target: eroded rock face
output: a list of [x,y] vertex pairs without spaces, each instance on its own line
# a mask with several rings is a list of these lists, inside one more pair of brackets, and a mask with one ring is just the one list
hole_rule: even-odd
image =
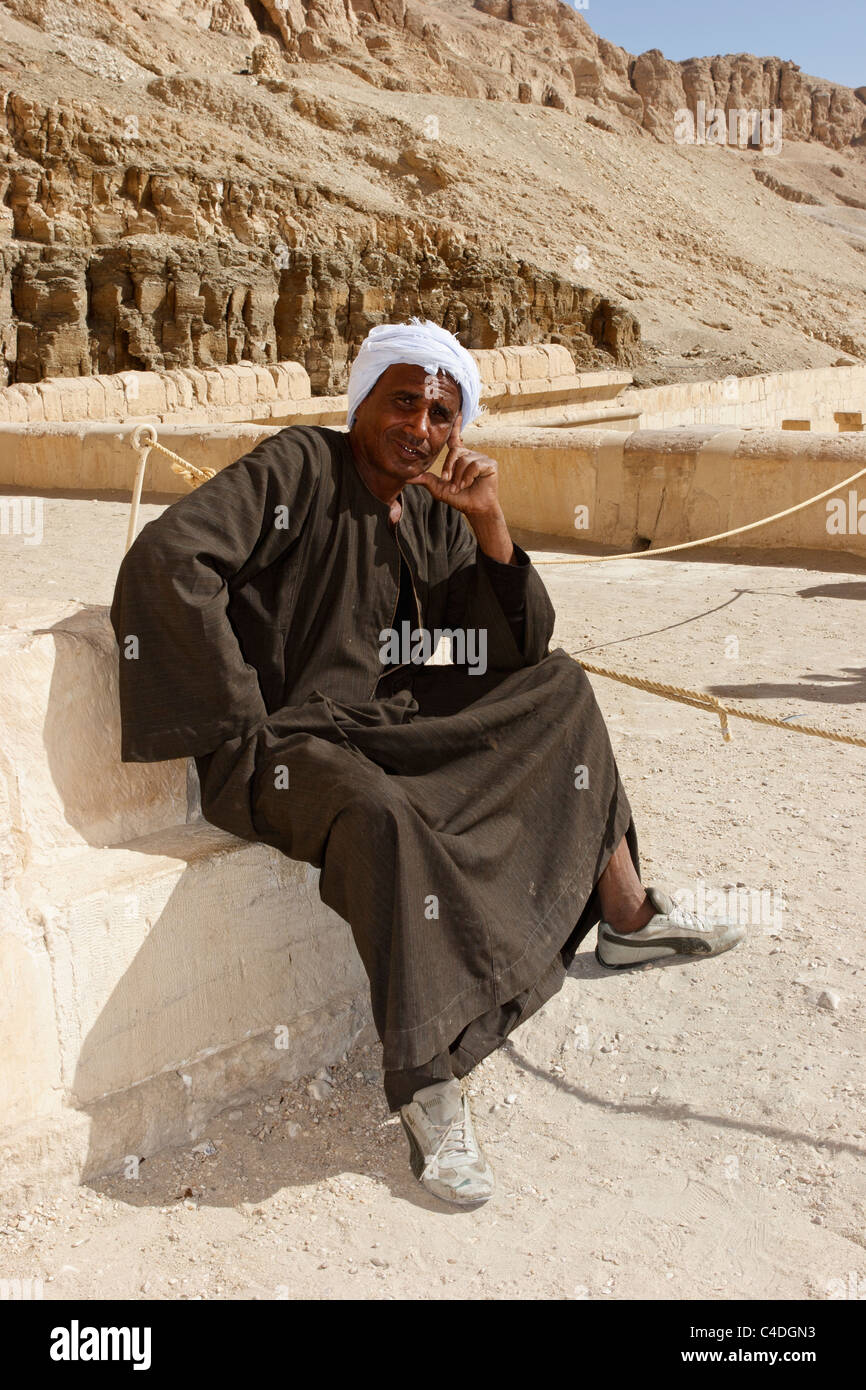
[[[472,224],[448,233],[455,214],[447,199],[474,174],[459,148],[424,130],[425,117],[382,102],[338,100],[316,82],[317,74],[351,73],[358,89],[518,103],[582,118],[589,100],[599,111],[588,118],[600,129],[672,139],[675,112],[684,107],[783,108],[785,138],[815,139],[837,148],[866,141],[865,96],[804,76],[794,64],[744,55],[671,62],[655,49],[637,58],[594,34],[584,17],[559,0],[209,0],[144,0],[121,11],[112,0],[2,0],[16,24],[8,54],[0,54],[0,383],[121,370],[295,358],[306,363],[317,392],[342,389],[347,357],[374,321],[423,311],[455,328],[472,348],[552,339],[568,346],[579,366],[634,365],[640,357],[638,324],[626,309],[575,282],[567,263],[558,276],[511,255],[508,237],[480,239]],[[203,150],[192,128],[212,132],[213,150]]]
[[521,264],[484,255],[476,246],[451,244],[446,234],[437,249],[421,234],[394,247],[384,229],[382,244],[363,251],[287,250],[279,263],[261,248],[231,243],[169,243],[163,238],[141,238],[90,251],[24,246],[5,268],[0,300],[11,312],[7,339],[3,339],[8,381],[35,382],[45,377],[230,364],[243,360],[261,364],[292,360],[304,363],[316,394],[335,394],[345,389],[349,361],[372,325],[418,312],[442,323],[468,344],[482,348],[549,340],[564,343],[581,367],[637,362],[641,331],[633,316],[604,297]]

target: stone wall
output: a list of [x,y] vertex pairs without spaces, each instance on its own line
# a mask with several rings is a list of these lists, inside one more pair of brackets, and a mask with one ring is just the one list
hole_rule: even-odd
[[[866,436],[684,427],[662,431],[642,429],[626,433],[595,429],[510,427],[494,424],[478,431],[472,442],[498,460],[502,505],[511,527],[625,551],[670,545],[714,535],[778,512],[819,493],[866,467]],[[829,529],[829,499],[720,544],[765,552],[786,548],[866,555],[866,490],[861,479],[858,487],[841,489],[839,496],[845,502],[846,530]]]
[[618,402],[638,412],[640,429],[669,429],[677,426],[722,425],[743,428],[781,429],[783,419],[791,417],[810,420],[812,430],[834,433],[845,423],[836,419],[837,414],[866,415],[866,365],[858,365],[802,370],[749,377],[730,377],[724,380],[667,385],[643,389],[625,389]]
[[[245,361],[233,366],[59,378],[0,388],[0,422],[25,425],[58,422],[154,419],[175,425],[250,421],[337,424],[346,422],[347,397],[312,397],[310,378],[300,363],[290,361],[264,366]],[[569,405],[590,409],[594,402],[603,412],[633,378],[625,371],[578,373],[569,350],[557,343],[474,351],[482,381],[482,400],[487,413],[539,421]]]
[[[511,425],[500,417],[471,430],[471,444],[495,456],[500,466],[500,490],[508,523],[521,529],[626,549],[640,548],[640,536],[658,545],[699,538],[769,515],[809,497],[866,466],[866,435],[683,427],[661,431]],[[36,491],[66,488],[131,492],[137,464],[130,426],[72,424],[18,428],[0,425],[0,483]],[[786,547],[866,554],[866,516],[861,530],[845,534],[828,533],[826,503],[820,503],[780,523],[743,534],[734,544],[764,550]],[[251,450],[274,426],[247,424],[160,428],[160,441],[194,465],[221,469]],[[145,491],[162,495],[183,495],[188,487],[161,454],[151,452]],[[574,507],[588,507],[588,526],[576,530]],[[857,495],[866,499],[866,486]]]

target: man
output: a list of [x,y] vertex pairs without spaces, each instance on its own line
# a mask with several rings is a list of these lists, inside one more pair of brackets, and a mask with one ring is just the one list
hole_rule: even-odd
[[[616,969],[679,953],[713,955],[734,945],[742,933],[733,925],[711,927],[640,881],[636,832],[600,711],[583,670],[561,649],[547,651],[556,615],[528,555],[511,540],[497,494],[497,464],[463,444],[462,430],[479,412],[480,380],[475,362],[452,335],[429,321],[373,328],[349,376],[349,431],[292,426],[267,439],[145,527],[121,566],[110,616],[119,642],[124,761],[195,756],[207,821],[321,868],[320,897],[348,922],[370,981],[373,1016],[383,1048],[385,1098],[407,1130],[412,1170],[427,1190],[451,1204],[472,1205],[489,1198],[494,1179],[475,1135],[463,1077],[559,989],[580,942],[600,917],[598,959]],[[436,631],[450,633],[453,664],[427,663]],[[440,476],[431,467],[447,446]]]

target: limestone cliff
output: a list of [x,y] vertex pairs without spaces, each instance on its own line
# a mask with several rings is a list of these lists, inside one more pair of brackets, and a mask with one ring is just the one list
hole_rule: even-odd
[[[629,174],[681,153],[671,144],[675,110],[696,105],[782,107],[787,138],[838,152],[846,162],[838,203],[858,208],[866,125],[865,95],[807,77],[792,62],[741,55],[671,63],[656,51],[635,57],[595,35],[582,16],[558,0],[144,0],[133,6],[108,0],[0,0],[0,380],[28,382],[56,375],[293,358],[305,364],[317,392],[343,388],[347,361],[372,323],[420,311],[438,319],[474,347],[547,340],[565,343],[581,366],[636,365],[641,357],[640,280],[612,206],[632,232],[667,240],[664,216],[638,216],[642,190]],[[759,150],[724,151],[739,164],[735,177],[762,175]],[[856,352],[860,339],[838,331],[835,347]],[[610,137],[624,143],[625,158],[604,157]],[[573,157],[568,168],[548,156],[551,146]]]

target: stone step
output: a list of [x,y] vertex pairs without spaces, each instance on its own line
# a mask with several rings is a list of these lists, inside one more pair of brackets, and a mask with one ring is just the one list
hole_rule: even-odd
[[[86,848],[56,863],[30,866],[0,900],[0,971],[13,985],[0,1012],[0,1144],[11,1164],[0,1185],[43,1155],[44,1162],[59,1162],[49,1137],[63,1135],[63,1167],[84,1176],[117,1169],[128,1155],[144,1156],[165,1145],[196,1138],[214,1113],[337,1060],[361,1035],[372,1041],[366,976],[347,924],[319,900],[318,870],[262,845],[248,844],[201,821],[150,834],[108,849]],[[90,1116],[89,1128],[74,1122],[73,1112]]]

